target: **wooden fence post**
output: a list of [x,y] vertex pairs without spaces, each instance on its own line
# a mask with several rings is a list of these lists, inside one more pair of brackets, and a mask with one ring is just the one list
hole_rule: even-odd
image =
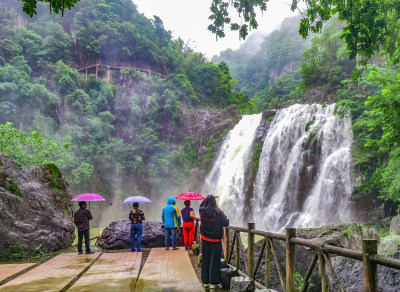
[[229,229],[225,227],[224,230],[224,251],[225,259],[228,263],[229,257],[229,250],[230,252],[229,244],[230,246],[229,239]]
[[295,244],[290,243],[290,239],[294,237],[296,237],[296,229],[294,228],[286,228],[286,291],[288,292],[292,292],[296,291],[295,280]]
[[272,288],[271,279],[271,261],[272,257],[271,244],[267,237],[266,239],[266,250],[265,269],[265,284],[267,289],[268,289]]
[[252,277],[254,274],[254,248],[255,238],[254,234],[250,233],[252,232],[250,231],[255,229],[255,223],[248,223],[248,262],[247,273],[249,277]]
[[240,270],[240,255],[241,239],[239,231],[236,237],[236,266],[237,270]]
[[96,80],[98,77],[98,64],[96,64]]
[[363,290],[366,292],[374,292],[378,291],[377,270],[377,264],[370,261],[370,256],[377,254],[377,240],[371,239],[363,240]]
[[321,279],[321,291],[324,292],[328,292],[329,290],[329,280],[326,273],[326,265],[325,260],[323,256],[322,251],[318,250],[318,268]]

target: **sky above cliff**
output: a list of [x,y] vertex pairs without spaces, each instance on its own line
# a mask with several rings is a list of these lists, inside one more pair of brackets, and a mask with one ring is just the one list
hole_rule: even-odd
[[[216,40],[215,35],[208,31],[207,27],[211,23],[208,18],[211,13],[209,8],[212,0],[132,0],[138,7],[139,11],[145,14],[145,16],[152,19],[154,14],[158,16],[163,20],[165,29],[172,31],[174,39],[180,37],[184,40],[189,42],[191,47],[198,51],[203,53],[209,58],[228,48],[236,49],[244,42],[239,40],[238,32],[233,32],[226,30],[226,38]],[[264,33],[268,33],[278,28],[284,18],[296,15],[290,9],[291,0],[270,0],[268,4],[268,9],[263,15],[259,14],[257,18],[259,23],[258,31],[262,31]],[[233,12],[230,17],[235,20]],[[255,33],[254,29],[251,33]]]

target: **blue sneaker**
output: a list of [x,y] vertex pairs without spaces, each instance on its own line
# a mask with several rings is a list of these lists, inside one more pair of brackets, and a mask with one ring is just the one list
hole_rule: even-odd
[[143,252],[145,250],[141,248],[136,250],[138,251],[136,252]]
[[131,249],[131,252],[136,252],[136,249]]

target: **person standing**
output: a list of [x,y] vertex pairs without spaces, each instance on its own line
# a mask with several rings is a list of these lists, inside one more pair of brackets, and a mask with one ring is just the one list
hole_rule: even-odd
[[169,197],[167,201],[167,205],[163,208],[162,213],[162,220],[164,224],[165,230],[165,244],[166,250],[169,250],[170,242],[171,240],[173,250],[177,250],[177,229],[181,224],[181,219],[180,215],[179,210],[178,208],[174,206],[176,202],[174,198],[173,197]]
[[202,281],[205,287],[209,287],[212,289],[217,289],[222,287],[220,277],[220,272],[222,249],[223,227],[227,227],[229,225],[229,221],[223,211],[219,209],[214,196],[210,195],[201,203],[199,214],[200,214],[201,222],[200,231],[202,243],[202,266],[201,275]]
[[80,201],[79,204],[80,208],[74,215],[74,222],[78,230],[78,252],[80,255],[84,252],[82,250],[82,246],[83,236],[85,239],[86,254],[91,254],[95,253],[90,249],[90,234],[89,230],[90,228],[89,224],[89,220],[92,220],[92,215],[90,211],[86,209],[87,205],[85,201]]
[[185,250],[192,250],[193,243],[195,234],[195,227],[194,220],[200,220],[200,218],[195,216],[194,214],[194,210],[190,207],[191,203],[190,199],[185,201],[184,202],[185,208],[181,209],[183,224],[183,236],[184,240]]
[[[141,248],[142,234],[142,221],[146,219],[145,218],[143,211],[139,210],[139,204],[140,203],[137,202],[133,203],[133,210],[131,210],[129,214],[129,218],[131,221],[130,237],[130,241],[131,251],[133,252],[135,251],[140,252],[145,251]],[[135,235],[137,238],[137,244],[136,242],[137,249],[135,249]]]

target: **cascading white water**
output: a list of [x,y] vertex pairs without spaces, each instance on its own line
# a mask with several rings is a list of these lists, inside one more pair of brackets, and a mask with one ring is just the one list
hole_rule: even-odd
[[[212,194],[219,197],[219,205],[230,214],[241,214],[245,199],[243,195],[246,173],[251,156],[251,151],[255,133],[261,121],[261,114],[243,116],[239,123],[229,132],[222,145],[217,155],[217,157],[202,189],[202,194],[208,195]],[[232,217],[231,222],[235,222],[234,217]]]
[[353,138],[350,128],[351,118],[340,118],[333,113],[335,105],[304,105],[296,104],[277,112],[266,135],[253,188],[250,198],[245,197],[243,186],[249,167],[254,134],[261,119],[260,115],[244,116],[240,122],[229,134],[223,144],[203,189],[204,194],[216,194],[220,196],[219,203],[231,219],[233,224],[245,225],[243,212],[244,202],[250,202],[250,210],[254,220],[259,228],[272,231],[282,231],[286,226],[303,227],[318,227],[328,224],[350,220],[348,201],[353,189],[351,173],[352,169],[351,146]]
[[350,129],[351,123],[350,117],[341,119],[334,114],[334,105],[325,106],[319,105],[303,105],[297,104],[278,112],[269,130],[264,142],[258,171],[255,183],[255,191],[252,201],[254,205],[254,219],[270,230],[279,231],[288,226],[303,227],[317,227],[332,223],[345,221],[349,219],[347,204],[352,191],[351,167],[352,167],[351,155],[352,133]]

